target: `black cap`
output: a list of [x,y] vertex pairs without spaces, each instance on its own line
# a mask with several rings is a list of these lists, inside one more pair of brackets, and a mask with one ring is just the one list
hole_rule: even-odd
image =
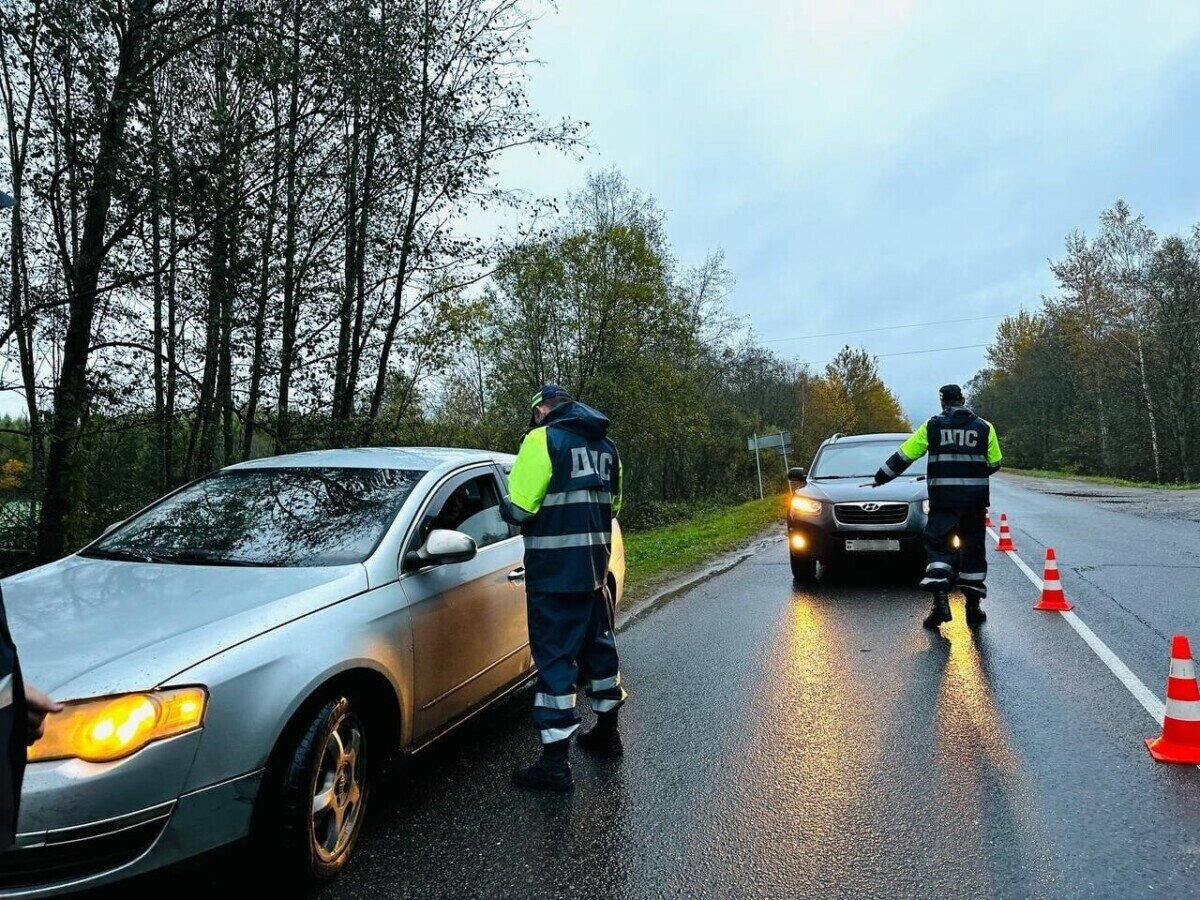
[[568,401],[574,400],[567,390],[558,384],[549,383],[545,385],[534,394],[531,401],[531,413],[529,427],[532,428],[536,426],[536,407],[541,404],[550,400],[558,398]]
[[567,390],[561,386],[557,384],[550,383],[543,386],[533,397],[531,401],[531,409],[554,398],[563,398],[568,401],[573,399]]
[[961,387],[956,384],[949,384],[940,388],[939,393],[939,397],[942,403],[947,404],[962,404],[964,401],[964,396]]

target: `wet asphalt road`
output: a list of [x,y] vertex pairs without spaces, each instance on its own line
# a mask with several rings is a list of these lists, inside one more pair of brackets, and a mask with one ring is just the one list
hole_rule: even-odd
[[[1158,726],[1059,615],[1031,611],[1037,592],[1011,561],[992,551],[988,622],[973,634],[958,617],[938,635],[919,628],[927,604],[903,572],[844,573],[803,589],[793,587],[781,541],[640,618],[620,635],[623,675],[632,697],[621,718],[629,753],[621,762],[600,762],[574,751],[577,790],[570,796],[530,795],[509,787],[509,771],[536,753],[528,718],[529,691],[493,709],[400,769],[376,796],[358,857],[322,898],[383,898],[1086,897],[1196,896],[1200,873],[1200,769],[1156,765],[1142,743]],[[1173,631],[1200,637],[1200,524],[1189,520],[1158,520],[1030,489],[1017,479],[1002,479],[994,488],[993,512],[1008,511],[1021,555],[1037,571],[1046,544],[1058,550],[1066,590],[1081,617],[1161,698]],[[191,883],[209,897],[241,884],[250,861],[235,855],[209,864]]]

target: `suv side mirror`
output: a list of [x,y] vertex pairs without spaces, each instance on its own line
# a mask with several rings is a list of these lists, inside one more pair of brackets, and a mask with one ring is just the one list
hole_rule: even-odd
[[793,482],[803,486],[807,480],[805,469],[801,467],[793,467],[788,470],[787,475],[789,482]]
[[444,529],[433,529],[420,550],[408,552],[405,556],[406,567],[416,569],[447,564],[465,562],[475,557],[477,549],[474,539],[462,532]]

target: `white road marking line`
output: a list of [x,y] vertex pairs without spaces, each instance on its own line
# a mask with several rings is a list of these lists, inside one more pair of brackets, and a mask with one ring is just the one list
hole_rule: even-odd
[[[1130,692],[1161,727],[1165,705],[1073,611],[1060,611],[1063,617]],[[1001,554],[1009,557],[1021,570],[1040,593],[1043,587],[1043,582],[1015,552],[1008,551]],[[998,536],[990,527],[987,531],[998,542]]]

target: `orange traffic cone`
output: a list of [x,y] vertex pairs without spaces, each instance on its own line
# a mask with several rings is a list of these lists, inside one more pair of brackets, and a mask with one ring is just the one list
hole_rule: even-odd
[[1152,757],[1160,762],[1200,765],[1200,687],[1197,683],[1188,638],[1183,635],[1174,635],[1162,733],[1159,738],[1145,740]]
[[1073,605],[1067,602],[1060,581],[1054,548],[1047,548],[1046,553],[1041,597],[1038,603],[1034,606],[1034,610],[1053,611],[1068,611],[1073,609]]
[[990,528],[994,526],[990,517],[990,508],[985,509],[985,528]]
[[1013,552],[1017,549],[1013,543],[1010,532],[1006,513],[1001,513],[1000,521],[999,538],[996,548],[998,551]]

